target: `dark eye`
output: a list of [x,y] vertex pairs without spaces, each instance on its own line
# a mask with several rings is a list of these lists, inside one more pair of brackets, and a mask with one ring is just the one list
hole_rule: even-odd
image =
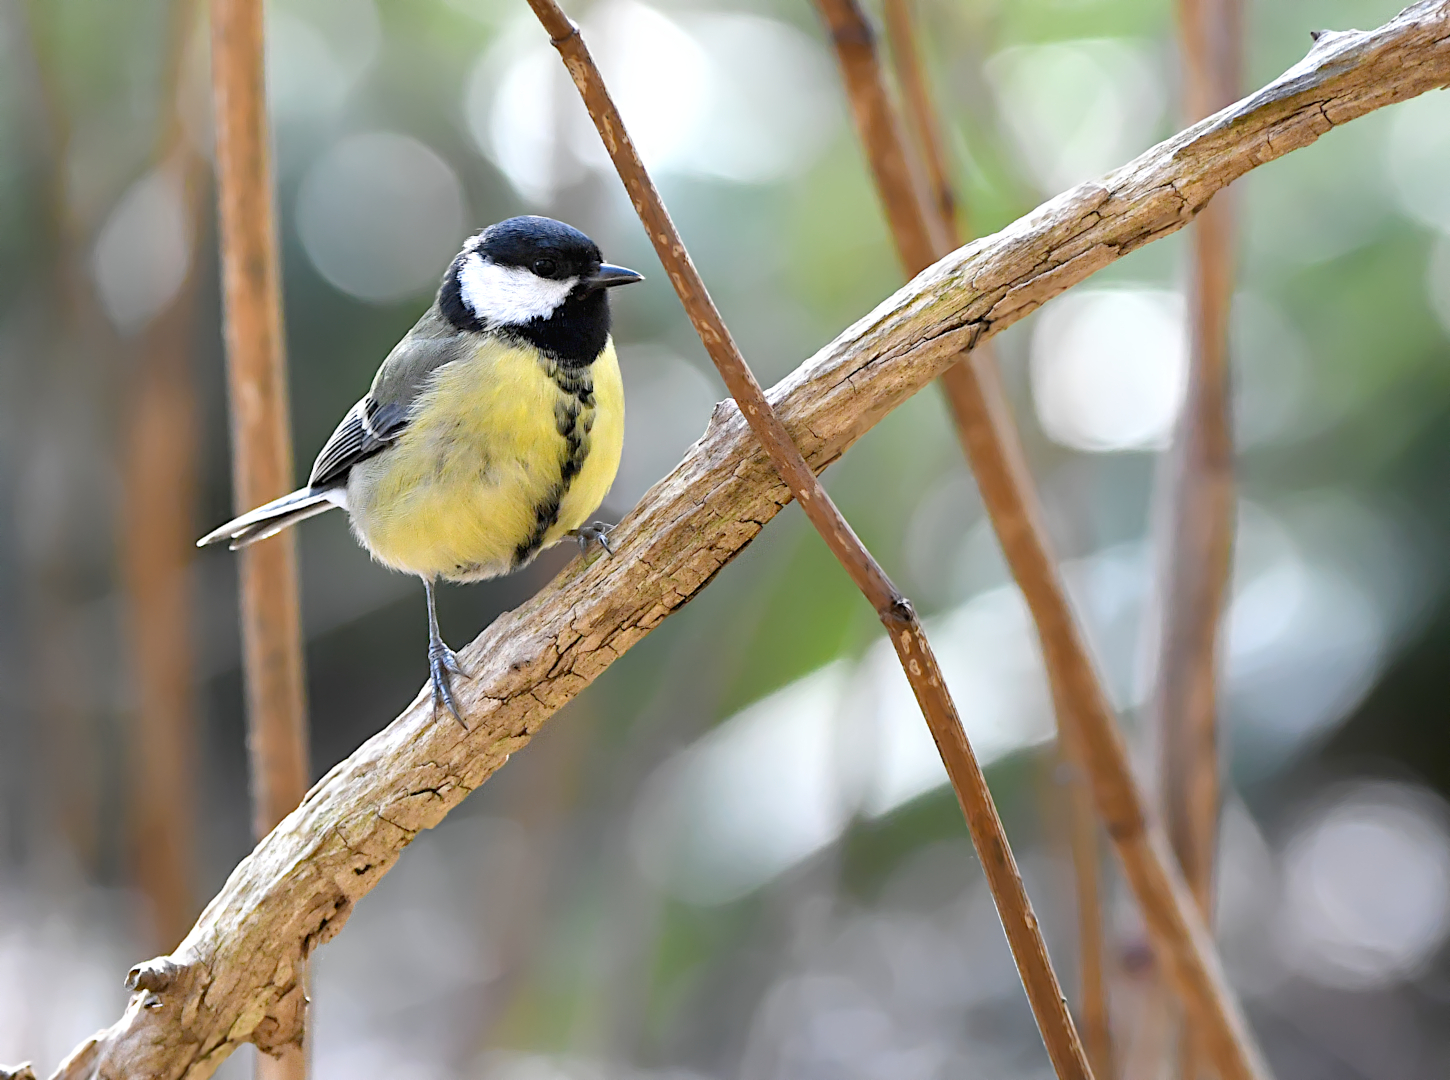
[[536,261],[533,265],[533,271],[538,277],[549,278],[553,277],[556,272],[557,268],[555,261],[551,259],[544,258]]

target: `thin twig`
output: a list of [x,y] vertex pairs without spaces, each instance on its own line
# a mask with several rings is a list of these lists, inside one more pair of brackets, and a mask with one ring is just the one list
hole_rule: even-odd
[[1171,997],[1167,995],[1157,966],[1152,960],[1147,942],[1124,944],[1120,980],[1126,1015],[1132,1016],[1132,1025],[1123,1035],[1121,1056],[1122,1080],[1164,1080],[1169,1075],[1168,1062],[1174,1044],[1172,1036],[1179,1011]]
[[[211,0],[212,62],[215,101],[220,240],[233,445],[234,499],[239,513],[290,490],[294,478],[282,322],[279,266],[266,109],[262,4],[253,0]],[[303,799],[309,775],[295,536],[285,533],[241,552],[241,606],[255,836],[262,838]],[[300,1023],[294,1040],[269,1047],[273,1060],[259,1054],[259,1075],[294,1078],[305,1074]],[[305,971],[294,972],[296,1009],[305,1000]]]
[[929,643],[914,610],[855,535],[775,413],[724,324],[640,158],[579,31],[554,0],[529,0],[575,83],[640,218],[690,318],[724,382],[803,511],[872,606],[887,631],[932,734],[964,814],[1049,1055],[1061,1080],[1092,1076],[994,802]]
[[1065,707],[1058,716],[1072,725],[1098,808],[1141,909],[1156,952],[1222,1077],[1247,1080],[1269,1075],[1223,971],[1215,947],[1132,774],[1127,750],[1065,592],[1030,483],[994,367],[985,366],[970,356],[972,379],[956,379],[947,386],[968,414],[987,416],[988,424],[963,428],[972,448],[972,463],[984,501],[997,528],[1000,541],[1038,627],[1046,665],[1056,671]]
[[[1025,597],[1037,626],[1060,724],[1076,729],[1066,744],[1081,753],[1098,806],[1141,907],[1156,950],[1173,961],[1164,965],[1186,1007],[1187,1017],[1225,1080],[1248,1080],[1269,1075],[1240,1006],[1224,976],[1212,940],[1148,814],[1148,804],[1136,782],[1112,706],[1098,676],[1060,578],[1041,506],[993,357],[980,351],[948,370],[942,379],[958,432],[1007,561]],[[883,77],[871,51],[859,43],[870,39],[869,31],[844,32],[844,28],[869,25],[856,0],[818,0],[831,30],[850,98],[862,102],[886,101]],[[907,183],[909,170],[890,168],[892,146],[863,126],[861,136],[889,206],[916,196]],[[922,238],[896,226],[903,214],[890,215],[902,260],[913,273],[923,267],[913,260]],[[858,118],[869,111],[859,105],[852,110]]]
[[[1069,771],[1067,782],[1068,838],[1073,872],[1079,951],[1079,992],[1078,1001],[1087,1055],[1096,1075],[1107,1079],[1117,1076],[1108,992],[1107,964],[1101,879],[1101,855],[1099,826],[1081,750],[1072,744],[1073,724],[1060,725],[1063,760]],[[1056,714],[1060,716],[1063,707],[1055,707]]]
[[[1192,229],[1193,265],[1190,294],[1191,355],[1188,391],[1173,450],[1164,462],[1163,501],[1171,516],[1165,536],[1161,634],[1152,709],[1161,738],[1161,777],[1166,829],[1201,911],[1210,912],[1219,803],[1217,701],[1219,626],[1230,573],[1235,509],[1229,377],[1229,318],[1234,276],[1234,223],[1230,201],[1222,197],[1205,209]],[[1239,0],[1180,0],[1188,122],[1195,122],[1233,100],[1238,77]]]
[[[1234,275],[1234,217],[1228,195],[1208,206],[1191,230],[1193,256],[1189,303],[1191,340],[1188,388],[1173,447],[1162,459],[1157,487],[1161,523],[1160,620],[1150,725],[1158,737],[1158,786],[1165,827],[1189,887],[1204,918],[1211,921],[1215,855],[1221,797],[1218,703],[1220,625],[1231,573],[1235,512],[1228,334]],[[1178,0],[1187,121],[1191,123],[1221,108],[1236,98],[1241,54],[1241,0]],[[1186,1028],[1180,1047],[1183,1080],[1195,1080],[1201,1071],[1198,1038]]]
[[[51,1080],[201,1079],[243,1041],[269,1045],[296,1037],[295,972],[316,947],[338,934],[355,904],[377,885],[419,831],[434,826],[530,740],[547,719],[704,587],[789,501],[790,495],[737,408],[726,402],[681,463],[652,489],[613,534],[615,556],[576,560],[532,599],[495,620],[461,656],[473,674],[457,695],[469,729],[433,723],[427,686],[401,716],[328,772],[303,801],[236,869],[174,954],[138,965],[127,978],[134,995],[120,1020],[78,1046]],[[1322,35],[1309,57],[1274,82],[1211,119],[1173,137],[1098,181],[1078,186],[1000,232],[951,254],[886,300],[769,391],[770,402],[816,471],[826,468],[887,414],[936,379],[964,350],[999,332],[1123,255],[1174,232],[1192,220],[1214,194],[1250,170],[1314,141],[1331,127],[1450,82],[1450,0],[1424,0],[1375,31]]]
[[817,0],[817,6],[827,25],[847,87],[850,107],[879,197],[902,259],[913,274],[936,260],[946,250],[956,245],[943,229],[930,198],[921,198],[924,184],[905,145],[897,115],[878,69],[874,28],[854,0]]
[[942,140],[942,128],[933,103],[917,44],[913,13],[913,0],[885,0],[884,11],[888,42],[897,77],[904,99],[906,124],[924,165],[934,209],[952,248],[958,245],[957,210],[959,204]]
[[[1068,773],[1069,844],[1072,857],[1079,935],[1079,1000],[1086,1053],[1095,1075],[1107,1079],[1115,1074],[1104,960],[1104,935],[1099,885],[1100,861],[1098,834],[1091,790],[1071,723],[1058,721]],[[911,0],[886,0],[885,12],[892,57],[906,100],[906,112],[917,149],[927,166],[940,228],[951,248],[960,244],[958,208],[965,225],[965,210],[954,191],[941,141],[941,128],[923,70],[916,39]],[[971,420],[963,412],[966,395],[950,392],[945,383],[959,382],[962,376],[950,375],[943,378],[955,425],[970,460],[970,445],[962,434]],[[1055,714],[1060,718],[1071,705],[1056,669],[1048,669]],[[843,63],[852,97],[879,94],[860,76],[870,72],[850,72]],[[996,367],[990,343],[976,349],[976,363],[985,367]],[[908,262],[906,239],[897,234],[898,254]],[[872,157],[881,186],[888,180]],[[880,86],[879,72],[872,82]]]

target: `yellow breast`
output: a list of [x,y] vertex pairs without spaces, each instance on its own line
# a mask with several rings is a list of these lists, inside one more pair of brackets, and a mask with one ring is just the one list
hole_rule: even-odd
[[489,338],[471,356],[439,368],[413,408],[410,425],[392,447],[352,468],[347,495],[355,531],[373,556],[390,567],[427,577],[477,580],[512,571],[586,521],[603,500],[617,472],[623,441],[623,387],[612,339],[589,369],[562,370],[533,348]]

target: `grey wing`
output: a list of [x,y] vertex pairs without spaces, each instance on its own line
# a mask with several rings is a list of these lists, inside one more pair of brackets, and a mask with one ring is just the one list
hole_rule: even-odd
[[316,490],[343,485],[352,466],[380,451],[399,436],[408,425],[409,411],[408,406],[396,403],[378,404],[369,393],[352,407],[324,445],[313,466],[309,480],[309,487]]
[[369,393],[351,408],[325,444],[314,463],[308,487],[319,490],[346,485],[349,468],[382,450],[401,435],[410,421],[412,403],[439,368],[467,354],[477,343],[477,336],[461,334],[443,326],[434,306],[384,361]]

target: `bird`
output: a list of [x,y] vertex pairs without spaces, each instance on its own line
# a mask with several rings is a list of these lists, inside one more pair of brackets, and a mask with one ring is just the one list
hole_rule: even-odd
[[617,474],[624,434],[624,390],[611,330],[609,289],[644,280],[638,272],[605,262],[597,245],[580,230],[551,218],[529,215],[501,220],[467,239],[445,272],[433,303],[383,361],[367,392],[346,414],[319,452],[305,486],[241,515],[197,540],[199,548],[226,542],[235,551],[335,507],[348,512],[353,534],[377,563],[422,579],[427,603],[433,718],[442,706],[462,725],[451,679],[468,676],[439,632],[436,608],[437,582],[477,582],[517,570],[566,536],[611,550],[606,522],[590,522]]

